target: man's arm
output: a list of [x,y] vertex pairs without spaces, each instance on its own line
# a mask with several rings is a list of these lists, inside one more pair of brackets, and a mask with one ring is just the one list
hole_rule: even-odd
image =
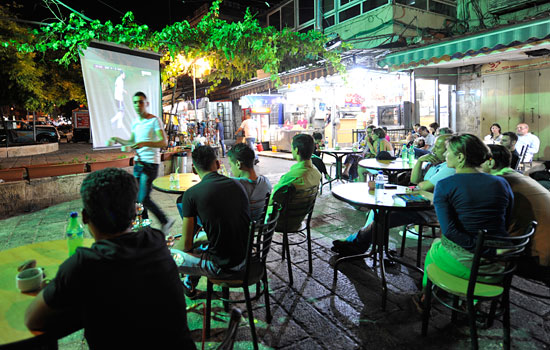
[[133,145],[135,142],[135,136],[133,132],[132,131],[130,139],[126,140],[118,137],[112,137],[108,140],[112,143],[118,143],[124,146],[127,145]]
[[533,154],[533,155],[539,152],[540,144],[540,140],[537,136],[532,134],[531,140],[528,151],[529,151],[529,153]]
[[35,298],[28,307],[25,313],[24,322],[27,328],[32,331],[40,331],[52,326],[55,325],[56,321],[63,317],[63,312],[59,310],[54,309],[48,306],[45,301],[43,295],[43,291],[41,291]]
[[422,171],[424,164],[424,163],[428,162],[434,164],[440,163],[440,162],[435,155],[431,154],[426,154],[418,158],[413,169],[411,173],[410,181],[415,184],[419,184],[424,181],[423,180],[423,176]]
[[178,249],[186,252],[192,250],[193,246],[193,242],[195,222],[195,217],[184,217],[183,220],[182,233],[182,237],[174,246],[175,249]]

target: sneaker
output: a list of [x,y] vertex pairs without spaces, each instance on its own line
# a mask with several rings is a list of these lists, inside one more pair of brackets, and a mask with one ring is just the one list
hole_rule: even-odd
[[184,293],[188,298],[192,300],[196,298],[197,296],[197,290],[195,286],[193,285],[192,284],[189,278],[189,276],[186,276],[182,282]]
[[360,248],[354,243],[346,241],[336,240],[334,241],[333,242],[333,247],[330,247],[332,251],[337,253],[342,256],[348,256],[361,254],[365,252],[366,251]]
[[254,165],[256,165],[261,161],[259,159],[255,159],[254,161]]
[[168,218],[166,223],[162,225],[161,231],[166,235],[170,234],[169,233],[170,228],[172,227],[175,222],[175,219],[173,218]]

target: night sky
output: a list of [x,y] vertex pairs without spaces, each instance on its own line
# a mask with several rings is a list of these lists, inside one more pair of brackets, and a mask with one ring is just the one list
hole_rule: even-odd
[[[93,19],[98,19],[103,22],[107,20],[111,20],[115,23],[120,23],[122,16],[128,11],[133,11],[137,24],[147,24],[152,30],[159,30],[168,25],[177,21],[181,21],[192,15],[194,11],[202,5],[206,3],[210,4],[213,1],[197,0],[157,0],[151,1],[135,0],[131,1],[125,0],[60,0],[66,5],[76,10]],[[50,11],[46,9],[42,0],[20,0],[16,3],[23,5],[23,9],[19,9],[18,18],[26,20],[49,22],[53,22],[53,17]],[[264,10],[270,9],[262,0],[239,0],[237,1],[248,6],[255,6]],[[59,4],[59,8],[64,15],[68,18],[70,11]],[[268,1],[271,6],[281,1]],[[11,1],[2,0],[2,3],[10,3]]]

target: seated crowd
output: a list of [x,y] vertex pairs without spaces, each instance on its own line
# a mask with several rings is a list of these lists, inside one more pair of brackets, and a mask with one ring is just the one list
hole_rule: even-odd
[[[258,175],[254,168],[255,154],[246,144],[238,144],[227,152],[233,179],[219,174],[220,163],[214,150],[208,146],[200,146],[192,152],[193,169],[202,180],[178,198],[178,207],[183,220],[182,238],[174,244],[171,255],[162,232],[151,228],[132,231],[138,189],[134,178],[124,171],[110,168],[91,173],[83,182],[81,190],[83,205],[82,216],[96,242],[90,248],[78,248],[75,254],[63,263],[54,279],[38,295],[27,311],[25,321],[29,329],[62,332],[83,328],[91,349],[153,344],[158,347],[160,341],[185,349],[195,349],[187,324],[185,295],[192,298],[197,295],[196,286],[202,276],[219,278],[244,270],[247,236],[251,220],[264,220],[266,199],[271,207],[277,190],[290,185],[299,190],[318,188],[323,174],[329,178],[323,163],[316,155],[323,136],[299,134],[292,139],[292,156],[296,162],[273,188],[266,176]],[[450,274],[465,278],[469,276],[477,232],[482,228],[495,235],[520,235],[530,221],[535,220],[539,225],[530,248],[530,254],[521,263],[519,271],[523,276],[550,279],[550,220],[545,213],[550,204],[550,193],[534,179],[515,171],[513,150],[518,141],[518,134],[502,133],[495,127],[488,146],[475,135],[453,133],[430,124],[432,131],[418,124],[407,140],[416,145],[417,158],[409,180],[417,189],[433,193],[434,210],[392,212],[389,217],[389,227],[438,221],[441,228],[441,238],[435,240],[426,256],[425,265],[433,263]],[[344,174],[364,181],[357,168],[358,159],[377,156],[381,152],[394,153],[383,129],[369,126],[363,141],[364,151],[360,156],[351,156],[346,160]],[[334,240],[332,250],[341,255],[352,255],[364,252],[371,246],[373,235],[373,215],[369,215],[364,227],[351,235],[344,241]],[[550,167],[550,161],[533,168],[526,175],[544,177]]]

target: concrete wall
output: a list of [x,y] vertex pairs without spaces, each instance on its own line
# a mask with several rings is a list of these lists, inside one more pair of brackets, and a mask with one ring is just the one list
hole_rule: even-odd
[[[36,211],[53,205],[80,198],[80,188],[84,178],[90,173],[84,173],[80,174],[76,174],[11,182],[0,183],[0,219],[6,218],[20,214],[24,212]],[[128,167],[123,169],[131,173],[133,172],[133,167]],[[164,174],[164,166],[159,171],[159,177]]]
[[0,149],[0,158],[28,156],[47,153],[54,152],[59,150],[59,143],[47,143],[45,144],[29,145],[4,148]]
[[481,119],[481,84],[480,67],[468,66],[459,68],[458,74],[457,93],[457,116],[456,120],[457,126],[457,132],[466,133],[470,133],[481,136],[480,125]]
[[[359,40],[351,42],[356,49],[372,48],[388,42],[388,37],[383,37],[373,40],[368,37],[389,34],[397,34],[407,37],[414,37],[418,36],[418,32],[415,27],[424,28],[443,29],[449,17],[408,6],[397,4],[387,4],[339,24],[326,28],[325,33],[338,33],[343,40],[364,38],[369,40]],[[410,23],[412,28],[404,28]]]

